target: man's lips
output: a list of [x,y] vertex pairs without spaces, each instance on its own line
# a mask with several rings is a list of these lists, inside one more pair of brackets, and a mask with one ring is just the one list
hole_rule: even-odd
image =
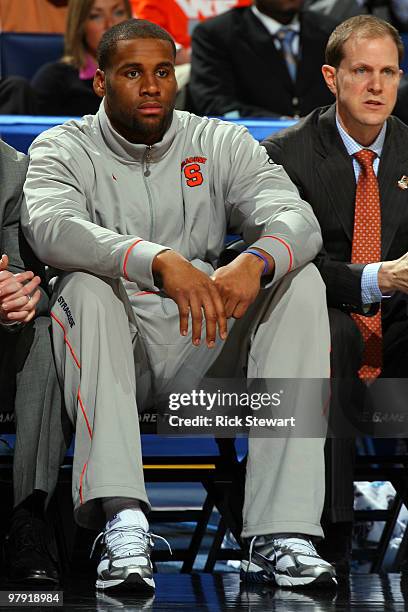
[[384,105],[385,104],[378,100],[368,100],[364,102],[364,104],[372,108],[380,108],[384,106]]
[[138,112],[139,112],[144,115],[156,115],[160,114],[163,110],[163,108],[160,104],[152,102],[148,103],[147,102],[138,106]]

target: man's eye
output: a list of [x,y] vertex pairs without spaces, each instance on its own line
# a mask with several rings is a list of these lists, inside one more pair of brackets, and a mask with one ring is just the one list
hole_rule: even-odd
[[157,71],[157,75],[162,78],[168,76],[169,72],[167,69],[161,69]]
[[395,71],[391,68],[386,68],[385,70],[384,68],[384,73],[389,76],[393,76],[395,73]]
[[126,73],[126,77],[131,78],[129,79],[134,79],[138,77],[139,76],[139,72],[137,70],[133,70]]
[[365,74],[366,70],[366,68],[364,67],[359,67],[355,69],[355,73],[358,74]]

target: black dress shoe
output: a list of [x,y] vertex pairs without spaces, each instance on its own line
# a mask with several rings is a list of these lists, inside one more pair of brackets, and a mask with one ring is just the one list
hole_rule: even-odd
[[12,519],[11,528],[6,540],[5,548],[6,568],[8,579],[13,582],[44,583],[57,584],[59,580],[58,566],[55,540],[45,520],[36,517],[26,510],[17,510]]

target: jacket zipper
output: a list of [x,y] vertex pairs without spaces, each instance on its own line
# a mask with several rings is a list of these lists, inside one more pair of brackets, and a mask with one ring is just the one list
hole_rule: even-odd
[[151,172],[150,173],[151,154],[152,146],[147,146],[143,159],[143,177],[144,183],[148,197],[149,210],[150,214],[150,228],[149,241],[151,242],[153,238],[154,230],[154,219],[152,199],[150,190],[148,182],[146,179],[150,176]]
[[[152,150],[152,146],[147,146],[143,159],[143,178],[146,190],[148,197],[149,208],[150,214],[150,230],[149,241],[153,241],[154,227],[154,221],[153,206],[150,188],[147,180],[151,173],[150,171],[150,167]],[[169,314],[165,305],[164,298],[160,297],[162,309],[165,315]]]

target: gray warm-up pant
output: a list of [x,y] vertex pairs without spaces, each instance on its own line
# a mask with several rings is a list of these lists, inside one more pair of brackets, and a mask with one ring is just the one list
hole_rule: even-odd
[[[73,475],[73,495],[77,522],[86,527],[99,528],[104,522],[100,498],[116,496],[139,499],[149,510],[149,504],[144,484],[137,402],[148,396],[149,376],[154,380],[171,379],[181,375],[193,379],[204,375],[216,360],[225,376],[235,376],[238,361],[246,364],[248,378],[264,378],[323,379],[329,379],[330,337],[324,285],[315,265],[309,264],[288,274],[271,288],[263,289],[244,317],[231,325],[227,342],[217,341],[215,349],[208,349],[203,339],[199,348],[191,344],[191,329],[187,337],[180,336],[178,307],[173,300],[145,292],[138,292],[127,299],[120,282],[103,279],[84,272],[66,273],[59,281],[54,293],[52,311],[56,366],[63,386],[67,411],[76,429]],[[243,537],[282,532],[297,532],[318,536],[323,536],[320,520],[324,499],[324,437],[304,438],[288,436],[284,438],[250,438],[246,480]],[[290,416],[312,409],[301,394],[296,395]],[[129,308],[137,324],[139,340],[135,342],[134,326],[129,321]],[[312,407],[323,421],[323,400]],[[150,366],[140,356],[140,340]]]

